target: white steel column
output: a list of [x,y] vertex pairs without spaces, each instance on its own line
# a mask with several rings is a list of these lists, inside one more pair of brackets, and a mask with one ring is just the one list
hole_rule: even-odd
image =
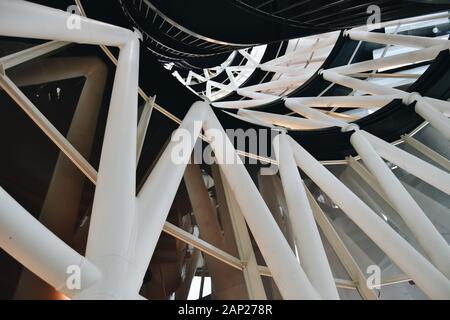
[[[138,35],[126,29],[78,16],[81,28],[68,28],[68,22],[72,17],[71,13],[24,1],[5,0],[0,2],[0,34],[6,36],[45,39],[90,44],[98,44],[120,47],[120,53],[111,100],[110,109],[99,172],[87,253],[102,273],[101,281],[77,295],[78,298],[136,298],[138,290],[132,291],[133,281],[127,278],[132,267],[128,257],[130,245],[133,241],[135,192],[136,138],[139,49]],[[78,164],[82,163],[81,170],[94,182],[96,178],[93,169],[65,139],[54,128],[40,113],[33,110],[33,106],[5,75],[0,73],[2,84],[29,115],[69,157],[73,161]]]
[[224,109],[230,109],[249,108],[256,107],[261,105],[270,103],[277,99],[278,99],[278,97],[276,98],[271,98],[252,100],[246,100],[226,101],[214,102],[213,101],[212,106]]
[[446,241],[422,210],[417,204],[401,183],[380,157],[365,137],[362,131],[357,130],[352,135],[350,140],[355,149],[374,176],[397,211],[401,216],[431,260],[440,271],[448,277],[450,276],[450,247]]
[[136,171],[136,132],[138,95],[137,97],[139,66],[139,43],[138,36],[136,35],[120,50],[119,61],[116,72],[106,128],[98,174],[86,252],[86,256],[103,270],[107,271],[99,285],[100,286],[81,298],[110,298],[130,297],[137,292],[128,291],[133,287],[133,281],[129,274],[134,268],[130,262],[130,252],[133,252],[134,246]]
[[[410,230],[406,225],[404,221],[401,217],[395,210],[393,205],[390,201],[386,194],[376,179],[370,171],[359,161],[352,157],[347,158],[349,168],[351,168],[357,176],[363,180],[369,187],[371,189],[392,208],[393,208],[394,212],[389,213],[385,212],[390,223],[389,224],[395,229],[406,239],[414,246],[416,242]],[[355,182],[359,188],[366,188],[358,182]],[[371,195],[371,191],[367,189],[367,194]],[[378,205],[373,211],[377,212]],[[369,204],[367,200],[365,202]]]
[[52,233],[30,214],[7,193],[0,187],[0,247],[31,271],[55,288],[70,297],[77,293],[79,290],[69,290],[66,286],[66,282],[69,275],[67,272],[69,267],[79,267],[81,271],[81,289],[85,289],[100,278],[101,275],[98,269],[93,264],[67,245]]
[[259,170],[257,177],[257,186],[261,195],[275,219],[275,220],[285,236],[293,252],[296,253],[294,236],[293,235],[291,224],[288,214],[289,213],[281,180],[279,176],[275,174],[271,175],[265,175],[263,170]]
[[203,102],[196,102],[192,106],[180,126],[175,132],[171,140],[147,179],[139,193],[137,199],[137,218],[136,222],[137,234],[137,238],[135,251],[137,272],[137,277],[142,280],[147,269],[166,219],[184,173],[187,164],[191,157],[191,153],[201,131],[206,109]]
[[434,299],[450,299],[450,281],[426,259],[419,253],[405,240],[398,234],[381,218],[344,185],[338,179],[296,142],[291,137],[290,140],[297,164],[358,226],[380,247],[395,264],[414,280],[417,285],[430,297]]
[[311,284],[303,270],[298,263],[289,245],[253,182],[215,115],[208,105],[204,105],[208,110],[207,119],[205,126],[205,135],[209,140],[227,182],[241,209],[243,214],[280,291],[284,299],[320,299],[319,295]]
[[[411,103],[415,100],[416,102],[415,111],[420,115],[439,131],[448,139],[450,139],[450,120],[445,115],[443,111],[448,107],[448,103],[426,97],[421,97],[417,94],[405,92],[401,90],[364,81],[330,71],[322,71],[323,78],[328,81],[351,88],[355,90],[359,90],[376,95],[394,95],[405,100],[405,103]],[[436,102],[437,106],[432,105],[431,102]]]
[[334,280],[321,239],[317,227],[300,175],[293,156],[292,149],[285,133],[282,133],[274,139],[274,146],[279,164],[279,169],[289,213],[289,219],[293,230],[301,265],[305,271],[312,284],[324,299],[340,299],[335,285]]

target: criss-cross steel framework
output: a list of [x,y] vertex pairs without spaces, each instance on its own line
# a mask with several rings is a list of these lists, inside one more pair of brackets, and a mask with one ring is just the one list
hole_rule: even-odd
[[[0,188],[0,246],[31,271],[68,297],[78,299],[140,299],[139,291],[160,234],[164,231],[243,272],[249,298],[265,299],[260,276],[272,276],[284,299],[339,299],[337,287],[356,288],[365,299],[377,299],[375,292],[366,286],[364,275],[335,229],[303,183],[298,167],[405,273],[405,277],[390,282],[413,280],[426,295],[434,299],[450,299],[450,247],[381,158],[390,161],[450,196],[450,174],[360,129],[356,125],[313,109],[328,102],[319,97],[286,99],[286,106],[305,117],[292,119],[284,115],[282,120],[313,128],[331,126],[341,127],[345,131],[354,131],[350,140],[369,171],[369,176],[401,216],[422,247],[424,253],[419,252],[327,169],[283,130],[273,141],[294,241],[298,252],[298,259],[244,166],[239,155],[228,138],[218,140],[217,135],[227,136],[209,105],[204,102],[194,103],[177,130],[190,133],[191,139],[172,140],[167,146],[138,194],[135,189],[136,167],[152,108],[164,110],[138,88],[139,56],[139,34],[122,28],[81,17],[81,29],[68,30],[66,22],[72,16],[68,13],[24,1],[2,0],[0,4],[0,34],[5,36],[44,39],[52,41],[0,59],[0,85],[41,129],[96,187],[85,257],[80,255],[35,219],[9,194]],[[120,49],[98,173],[74,145],[50,123],[7,75],[8,68],[64,46],[69,42],[116,47]],[[196,141],[200,137],[211,145],[216,159],[232,159],[224,164],[218,160],[217,182],[222,179],[224,195],[232,213],[230,223],[237,242],[237,257],[167,222],[166,219]],[[398,97],[413,108],[448,139],[450,135],[450,103],[363,81],[349,75],[401,63],[434,58],[440,51],[449,49],[449,41],[407,36],[378,34],[353,29],[347,33],[352,39],[419,47],[416,53],[377,59],[323,71],[322,75],[328,81],[369,93],[367,97],[330,97],[341,106],[382,105]],[[351,282],[334,279],[319,233],[320,228],[352,278]],[[81,290],[66,288],[67,266],[79,266],[82,272]],[[280,125],[274,115],[244,110],[240,116],[270,125]],[[405,141],[441,163],[448,169],[448,161],[408,136]],[[249,228],[268,266],[264,268],[256,263],[245,223]],[[147,103],[138,125],[137,109],[138,93],[146,98]],[[181,147],[187,151],[179,163],[172,160],[172,152]]]

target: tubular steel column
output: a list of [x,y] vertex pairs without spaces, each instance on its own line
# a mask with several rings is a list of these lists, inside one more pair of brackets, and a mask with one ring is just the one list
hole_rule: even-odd
[[193,279],[197,270],[197,269],[201,254],[200,250],[194,249],[188,261],[186,266],[187,268],[185,272],[185,276],[182,282],[178,288],[175,293],[175,300],[187,300]]
[[398,234],[381,218],[344,185],[338,179],[296,142],[291,137],[290,140],[297,164],[361,229],[364,232],[380,247],[395,264],[414,280],[415,283],[430,297],[434,299],[450,299],[450,281],[437,269],[405,240]]
[[[364,61],[356,63],[352,63],[347,65],[332,68],[326,70],[338,73],[343,75],[348,74],[352,74],[366,71],[377,70],[384,68],[394,67],[400,65],[421,62],[419,61],[431,60],[435,58],[445,47],[441,45],[438,45],[433,47],[428,48],[414,51],[371,60]],[[348,98],[356,98],[358,97],[351,96]]]
[[[127,279],[130,267],[128,256],[134,222],[136,145],[137,101],[139,57],[139,45],[138,36],[129,30],[119,27],[89,19],[80,17],[80,29],[67,29],[67,23],[72,14],[25,1],[5,0],[0,2],[0,34],[7,36],[67,41],[79,43],[115,46],[121,48],[111,100],[109,117],[105,137],[97,184],[94,214],[91,221],[90,239],[87,250],[88,254],[102,273],[101,281],[86,289],[75,297],[84,298],[108,298],[125,297],[136,298],[138,289],[132,292],[133,283]],[[0,74],[0,79],[2,84],[29,115],[59,147],[63,145],[70,148],[63,149],[71,159],[85,165],[79,168],[94,182],[96,178],[93,169],[65,139],[54,130],[50,123],[37,112],[29,101],[4,74]],[[33,226],[30,221],[24,221],[29,227]],[[47,250],[52,247],[50,243]],[[120,128],[121,132],[116,131]]]
[[146,272],[164,224],[188,163],[193,149],[201,130],[205,115],[206,110],[202,102],[197,102],[192,105],[180,126],[174,133],[171,140],[164,151],[144,184],[137,197],[137,212],[138,216],[136,222],[137,234],[137,238],[135,251],[137,271],[137,278],[143,279]]
[[274,139],[274,146],[279,163],[280,174],[288,207],[290,220],[292,224],[292,228],[296,242],[301,264],[313,285],[324,299],[340,299],[335,285],[334,280],[316,224],[300,175],[293,156],[291,147],[285,133],[282,133]]
[[401,90],[369,82],[336,73],[331,71],[326,70],[322,72],[323,78],[328,81],[356,90],[360,90],[374,95],[395,95],[399,98],[402,98],[410,94]]
[[135,272],[135,266],[130,262],[134,247],[135,225],[136,161],[136,132],[138,95],[137,97],[139,66],[139,41],[137,35],[121,49],[115,77],[98,174],[86,252],[86,256],[103,270],[107,271],[98,287],[81,297],[96,298],[121,298],[130,297],[134,294],[131,290],[135,285],[128,273]]
[[232,193],[236,199],[258,245],[284,299],[320,299],[319,295],[311,284],[306,275],[298,263],[296,258],[266,205],[236,152],[210,107],[205,104],[208,112],[205,127],[205,135],[209,139],[216,158],[220,162],[219,164]]
[[365,137],[362,131],[357,130],[352,135],[350,140],[355,149],[362,158],[363,161],[375,177],[396,210],[401,216],[431,260],[440,271],[448,277],[450,276],[450,247],[446,241],[422,210],[414,200],[391,170],[387,166],[369,142]]

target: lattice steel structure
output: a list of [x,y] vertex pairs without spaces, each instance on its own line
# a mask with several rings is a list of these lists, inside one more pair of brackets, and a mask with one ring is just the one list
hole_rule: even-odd
[[[157,299],[153,264],[159,265],[161,275],[176,274],[175,280],[163,284],[164,298],[186,299],[195,273],[206,270],[212,281],[212,297],[222,299],[387,299],[400,297],[450,299],[450,119],[450,66],[449,15],[447,11],[380,23],[376,29],[345,22],[352,27],[342,31],[338,20],[326,25],[334,31],[266,44],[236,44],[201,36],[177,24],[149,1],[119,2],[136,31],[88,18],[82,2],[76,0],[81,16],[26,1],[0,0],[0,37],[38,39],[47,41],[0,57],[0,87],[60,151],[39,217],[35,217],[2,186],[0,190],[0,248],[53,288],[54,298],[87,299]],[[174,83],[188,87],[201,101],[184,107],[186,111],[181,119],[140,86],[138,75],[152,71],[140,68],[141,47],[152,50],[155,40],[166,55],[155,53],[162,64],[175,63],[178,55],[187,74],[174,73]],[[22,87],[81,77],[86,78],[66,135],[42,113]],[[99,46],[115,69],[98,169],[89,160],[108,71],[101,59],[83,56],[61,57],[57,52],[74,44]],[[136,169],[142,159],[152,120],[157,114],[177,126],[141,180]],[[129,13],[137,8],[153,15],[153,22],[177,31],[177,42],[196,46],[199,52],[179,54],[161,42]],[[263,129],[273,134],[268,139],[273,155],[240,146],[227,136],[226,129]],[[203,74],[184,58],[229,52],[223,64],[206,68]],[[92,205],[81,224],[78,209],[85,178],[96,187]],[[44,297],[49,288],[39,287],[30,275],[22,274],[16,288],[16,298],[32,289]],[[268,13],[276,20],[287,18],[278,15],[310,1],[302,1]],[[381,282],[370,286],[370,265],[383,270]],[[175,253],[175,263],[156,261],[155,252]],[[212,162],[194,162],[197,151],[210,150]],[[177,239],[176,246],[165,250],[163,233]],[[74,289],[70,270],[79,270],[80,282]],[[431,130],[433,143],[416,138]],[[405,175],[417,185],[426,182],[427,190],[405,183]],[[250,159],[256,162],[257,172],[246,162]],[[252,1],[235,1],[248,7]],[[175,210],[177,219],[167,220]],[[271,0],[258,7],[269,8]],[[398,284],[397,290],[384,289]],[[74,20],[79,27],[68,27]]]

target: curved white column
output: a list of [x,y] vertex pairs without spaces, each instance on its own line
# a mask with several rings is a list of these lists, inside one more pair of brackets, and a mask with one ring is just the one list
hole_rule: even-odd
[[289,217],[300,259],[300,263],[306,273],[312,284],[324,299],[340,299],[335,284],[335,283],[311,208],[306,193],[304,186],[294,159],[291,146],[284,132],[274,138],[274,145],[279,163],[279,171],[288,208]]

